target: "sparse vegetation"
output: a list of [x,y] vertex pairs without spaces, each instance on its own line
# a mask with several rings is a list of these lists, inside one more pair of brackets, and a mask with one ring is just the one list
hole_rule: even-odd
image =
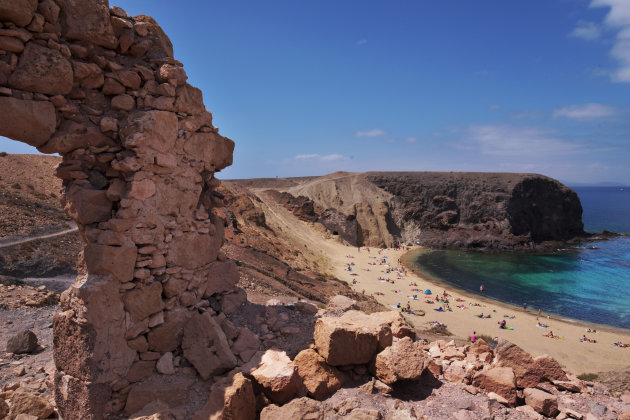
[[0,157],[5,157],[9,154],[7,152],[0,152]]
[[584,373],[579,375],[578,374],[578,379],[585,381],[592,381],[598,378],[599,376],[598,374],[594,373]]
[[433,326],[427,331],[430,333],[438,335],[449,336],[453,336],[453,333],[448,330],[446,326],[441,325],[439,326]]

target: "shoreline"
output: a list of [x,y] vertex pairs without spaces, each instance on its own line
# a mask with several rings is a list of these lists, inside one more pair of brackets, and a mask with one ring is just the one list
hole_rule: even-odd
[[[454,290],[459,294],[470,299],[476,299],[485,303],[503,307],[507,310],[515,311],[536,316],[536,311],[524,311],[520,306],[481,295],[473,292],[467,291],[437,280],[425,273],[416,271],[416,267],[411,260],[411,254],[422,249],[431,250],[431,248],[421,247],[416,248],[405,252],[400,258],[401,263],[406,267],[408,271],[437,287]],[[586,328],[596,329],[614,334],[619,334],[630,335],[630,328],[619,327],[591,322],[568,317],[552,312],[542,312],[547,315],[540,315],[546,319],[570,324]]]
[[[410,251],[399,249],[384,249],[372,248],[368,251],[326,240],[322,244],[336,277],[346,282],[357,292],[371,295],[390,310],[395,310],[397,302],[405,306],[408,301],[412,310],[419,313],[405,315],[416,328],[429,330],[433,322],[443,323],[454,336],[466,339],[473,332],[506,339],[521,347],[534,357],[547,354],[554,358],[570,371],[576,374],[628,370],[630,366],[630,349],[612,345],[617,342],[630,343],[630,331],[560,319],[543,312],[540,322],[547,324],[548,328],[538,327],[536,319],[537,312],[527,312],[501,302],[466,293],[447,285],[438,284],[416,272],[401,258]],[[435,311],[442,303],[429,303],[422,292],[428,288],[440,293],[445,290],[448,294],[452,311]],[[579,342],[580,338],[585,334],[597,343]],[[506,319],[507,326],[514,329],[500,329],[498,323]],[[480,313],[491,314],[491,319],[477,317]],[[597,328],[597,333],[587,333],[585,328]],[[545,337],[551,330],[558,339]],[[391,270],[400,267],[401,275]],[[430,297],[435,298],[439,293],[433,293]],[[419,249],[415,245],[411,251]],[[417,299],[413,299],[413,294],[417,294]],[[353,270],[348,272],[349,264]],[[406,274],[401,273],[406,269]]]

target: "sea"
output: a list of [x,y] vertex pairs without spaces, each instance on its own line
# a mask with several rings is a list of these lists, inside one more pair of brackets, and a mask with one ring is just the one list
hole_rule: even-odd
[[[609,240],[585,243],[542,254],[497,253],[489,254],[471,251],[445,250],[425,250],[412,257],[415,269],[436,283],[443,283],[472,294],[481,294],[487,298],[510,304],[521,306],[526,303],[529,310],[537,312],[539,307],[545,314],[626,329],[630,329],[630,237],[619,237]],[[607,231],[630,234],[630,187],[573,187],[582,201],[584,229],[589,232]],[[480,285],[484,285],[484,292],[480,293]]]

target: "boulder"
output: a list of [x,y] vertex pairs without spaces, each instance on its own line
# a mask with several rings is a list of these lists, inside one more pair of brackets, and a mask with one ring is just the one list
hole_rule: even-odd
[[130,148],[147,146],[159,152],[164,153],[171,152],[175,144],[178,134],[178,120],[176,114],[170,112],[153,110],[138,112],[131,114],[120,131],[122,140],[125,146]]
[[31,21],[37,8],[38,0],[25,0],[21,1],[11,0],[0,0],[0,21],[10,21],[21,27],[27,26]]
[[467,354],[471,353],[474,354],[479,357],[480,355],[484,353],[488,353],[493,354],[493,350],[492,349],[483,339],[479,338],[475,341],[475,342],[468,347],[466,352]]
[[230,377],[224,378],[213,384],[210,392],[210,396],[202,409],[193,415],[192,420],[254,420],[256,417],[256,398],[254,394],[251,380],[246,378],[242,373],[238,373],[231,378]]
[[250,373],[261,387],[268,398],[275,403],[283,404],[289,401],[297,392],[301,384],[296,365],[290,359],[284,351],[269,349],[262,356],[260,364],[253,370]]
[[314,338],[318,353],[324,357],[329,365],[336,366],[368,363],[376,354],[392,344],[392,336],[390,326],[380,319],[361,312],[352,310],[338,318],[324,317],[317,320],[314,333]]
[[51,102],[45,101],[40,101],[22,100],[10,97],[0,97],[0,108],[2,111],[0,114],[0,135],[16,140],[25,142],[33,146],[38,147],[46,143],[56,129],[56,118],[55,109]]
[[512,367],[516,376],[516,383],[519,388],[529,388],[534,387],[541,382],[557,380],[566,381],[568,378],[559,363],[550,357],[545,355],[533,359],[529,354],[519,347],[512,343],[506,340],[501,340],[495,351],[498,366]]
[[548,417],[554,417],[558,412],[558,402],[556,396],[536,388],[527,388],[523,391],[525,399],[525,403],[533,408],[537,412]]
[[38,343],[38,339],[36,335],[32,331],[28,330],[22,330],[12,337],[7,341],[6,350],[7,354],[8,353],[20,354],[31,353],[37,349]]
[[188,139],[184,145],[184,150],[188,156],[197,160],[201,160],[206,163],[214,166],[216,170],[220,170],[232,164],[232,157],[234,146],[234,142],[216,133],[195,133]]
[[192,314],[184,308],[178,308],[171,311],[166,311],[165,316],[165,322],[159,326],[151,330],[148,335],[148,344],[149,350],[159,352],[171,352],[176,350],[181,344],[185,325]]
[[252,355],[256,353],[259,348],[260,344],[260,340],[258,336],[245,327],[240,329],[238,337],[232,346],[232,352],[240,357],[244,362],[248,362]]
[[513,369],[509,367],[490,367],[492,368],[485,369],[475,374],[473,378],[472,384],[489,392],[493,392],[506,399],[509,405],[513,406],[516,404],[517,398],[516,380]]
[[263,409],[260,415],[260,420],[298,419],[305,420],[324,420],[324,410],[321,402],[305,397],[302,398],[296,399],[281,407],[274,404],[268,406]]
[[383,312],[375,312],[370,315],[377,317],[381,319],[389,324],[392,331],[393,336],[398,338],[409,337],[412,339],[415,339],[416,335],[414,328],[409,325],[406,321],[404,317],[401,312],[397,311],[387,311]]
[[19,414],[28,414],[43,419],[50,417],[54,413],[54,409],[48,400],[27,392],[14,392],[10,400],[11,406],[11,416],[15,417]]
[[64,95],[70,93],[73,83],[73,70],[69,61],[61,55],[59,51],[42,46],[33,42],[29,42],[21,55],[17,66],[9,78],[8,83],[9,87],[21,90],[52,95],[62,94]]
[[219,324],[216,321],[208,312],[202,314],[194,313],[184,327],[184,333],[182,341],[182,347],[184,356],[195,368],[201,377],[206,380],[215,375],[223,373],[233,368],[238,363],[231,351],[225,335]]
[[410,337],[405,337],[392,344],[376,356],[375,367],[375,373],[377,378],[386,384],[390,385],[401,380],[419,380],[428,363],[423,350],[423,346],[421,342],[414,342]]
[[313,315],[317,313],[319,308],[315,305],[311,303],[303,301],[299,301],[294,303],[294,307],[299,311],[306,314]]
[[337,369],[326,364],[325,359],[312,349],[306,349],[297,354],[294,360],[298,374],[302,380],[304,385],[311,396],[318,400],[322,400],[333,394],[341,387],[343,380],[342,374]]

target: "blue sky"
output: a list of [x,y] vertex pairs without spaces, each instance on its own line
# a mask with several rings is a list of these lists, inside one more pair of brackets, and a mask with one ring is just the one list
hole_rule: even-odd
[[[191,84],[203,89],[204,100],[222,134],[236,141],[234,165],[221,173],[222,178],[316,175],[335,171],[410,170],[538,172],[570,183],[613,181],[630,184],[630,0],[490,0],[396,1],[353,0],[227,1],[118,0],[109,2],[135,14],[152,15],[171,37],[177,58],[184,63]],[[6,151],[21,152],[26,149],[2,144]]]

